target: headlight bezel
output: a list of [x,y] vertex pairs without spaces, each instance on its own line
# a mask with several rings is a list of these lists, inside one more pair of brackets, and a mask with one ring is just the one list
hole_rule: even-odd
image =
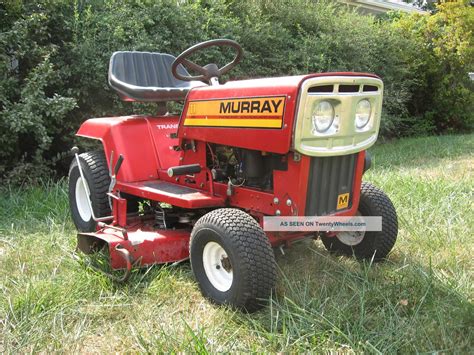
[[[383,95],[383,84],[380,79],[366,76],[331,76],[327,76],[306,78],[301,84],[298,101],[292,140],[292,149],[303,155],[314,156],[331,156],[354,153],[369,147],[376,141],[380,125],[381,110]],[[313,130],[312,121],[312,113],[318,101],[329,100],[335,108],[335,119],[332,127],[335,127],[337,121],[337,130],[332,128],[322,134]],[[362,130],[357,130],[354,122],[357,103],[364,99],[369,99],[372,108],[370,122]],[[339,92],[339,85],[363,85],[358,92]],[[313,88],[324,87],[324,89],[330,86],[332,90],[316,90]],[[371,90],[365,90],[366,86]]]

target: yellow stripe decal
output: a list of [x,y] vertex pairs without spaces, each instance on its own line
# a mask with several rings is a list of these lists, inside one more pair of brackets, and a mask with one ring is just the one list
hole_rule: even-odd
[[281,128],[283,120],[285,101],[285,96],[277,96],[273,97],[256,97],[221,100],[212,100],[190,101],[184,122],[184,126],[203,126],[226,127],[272,128]]
[[187,126],[205,126],[228,127],[243,127],[266,128],[281,128],[281,119],[270,120],[248,119],[192,119],[186,118],[184,125]]

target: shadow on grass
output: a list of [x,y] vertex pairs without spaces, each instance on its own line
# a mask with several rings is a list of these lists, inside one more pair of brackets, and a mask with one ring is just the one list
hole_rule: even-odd
[[[373,265],[367,262],[358,262],[353,259],[329,255],[318,242],[305,241],[287,250],[285,256],[275,250],[280,271],[276,291],[266,308],[254,314],[231,312],[229,322],[236,328],[243,328],[263,341],[268,352],[326,350],[374,352],[463,352],[472,349],[474,317],[474,309],[467,296],[459,291],[459,285],[450,277],[402,254],[393,253],[386,262]],[[172,283],[179,279],[181,284],[175,290],[182,293],[184,288],[195,288],[195,282],[188,261],[177,265],[165,265],[136,270],[127,284],[110,283],[111,291],[122,291],[131,296],[145,293],[157,284],[173,289]]]
[[384,352],[467,351],[472,348],[474,319],[473,306],[466,296],[459,292],[452,279],[434,271],[429,265],[422,265],[406,256],[394,254],[384,263],[375,264],[361,263],[349,258],[330,256],[320,245],[306,243],[297,246],[284,257],[278,257],[281,275],[276,294],[267,310],[255,318],[255,328],[267,339],[273,350],[310,350],[325,344],[328,350],[336,348],[372,352]]
[[126,282],[119,282],[109,277],[109,275],[113,275],[113,277],[120,278],[124,272],[123,270],[111,270],[108,253],[102,252],[90,255],[85,255],[78,251],[76,259],[87,272],[100,277],[107,281],[110,291],[126,291],[128,296],[134,296],[143,293],[151,284],[155,283],[166,282],[166,280],[174,279],[178,278],[185,282],[194,282],[189,260],[186,260],[178,263],[158,264],[151,265],[147,267],[133,267],[130,277]]

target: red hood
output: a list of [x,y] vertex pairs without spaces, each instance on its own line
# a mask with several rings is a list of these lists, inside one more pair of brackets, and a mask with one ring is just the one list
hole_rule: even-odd
[[[381,79],[376,75],[368,73],[350,72],[331,72],[327,73],[318,73],[303,75],[268,78],[252,79],[231,81],[219,86],[205,86],[192,89],[192,95],[188,99],[226,98],[237,97],[242,93],[247,96],[257,96],[253,94],[254,90],[258,92],[257,95],[270,95],[291,93],[298,89],[303,81],[307,79],[316,77],[339,76],[363,76]],[[252,90],[252,94],[249,95],[248,89]],[[222,91],[225,95],[219,95]],[[232,95],[233,92],[238,95]]]
[[[200,140],[212,143],[235,146],[250,149],[284,154],[289,151],[293,129],[294,117],[298,99],[299,88],[305,80],[309,78],[335,76],[333,77],[350,76],[380,78],[374,74],[347,72],[334,72],[326,73],[270,78],[231,81],[223,85],[198,87],[191,90],[187,96],[186,103],[181,116],[178,132],[178,138]],[[222,127],[220,123],[225,121],[225,117],[220,117],[214,110],[202,112],[199,126],[185,123],[192,113],[187,113],[191,102],[194,106],[211,101],[239,99],[269,99],[273,97],[284,97],[284,112],[277,126],[257,126],[251,127],[246,124],[254,118],[256,122],[261,117],[240,117],[238,112],[232,118],[237,122],[240,118],[248,120],[242,125],[237,124],[230,126]]]

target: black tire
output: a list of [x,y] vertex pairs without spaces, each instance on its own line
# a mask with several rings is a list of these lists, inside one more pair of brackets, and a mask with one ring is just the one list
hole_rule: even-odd
[[[84,176],[90,191],[90,196],[94,213],[96,217],[102,217],[107,216],[111,213],[107,194],[110,182],[109,173],[105,156],[102,151],[94,151],[80,154],[79,156]],[[70,166],[69,175],[69,200],[71,213],[73,221],[77,229],[82,232],[92,232],[96,231],[96,223],[91,217],[87,219],[82,217],[78,209],[78,204],[76,200],[76,185],[80,177],[80,174],[76,159],[74,158]]]
[[322,241],[327,250],[331,252],[348,256],[354,256],[359,259],[364,259],[378,261],[385,259],[392,249],[396,241],[398,232],[398,220],[395,208],[389,198],[383,191],[371,184],[363,182],[361,188],[359,207],[360,216],[382,216],[382,231],[376,232],[366,232],[362,240],[359,244],[351,246],[343,243],[336,237],[321,236]]
[[[190,257],[192,269],[203,295],[217,304],[225,304],[249,312],[253,312],[263,307],[270,296],[276,281],[276,264],[274,254],[269,241],[263,230],[251,216],[239,209],[223,208],[208,213],[199,219],[192,230],[190,244]],[[222,292],[212,284],[205,270],[203,258],[204,249],[209,242],[214,242],[223,248],[228,257],[224,260],[231,263],[226,265],[233,273],[230,289]],[[223,263],[224,259],[221,259],[222,267],[227,270]],[[216,269],[221,268],[216,265]]]

